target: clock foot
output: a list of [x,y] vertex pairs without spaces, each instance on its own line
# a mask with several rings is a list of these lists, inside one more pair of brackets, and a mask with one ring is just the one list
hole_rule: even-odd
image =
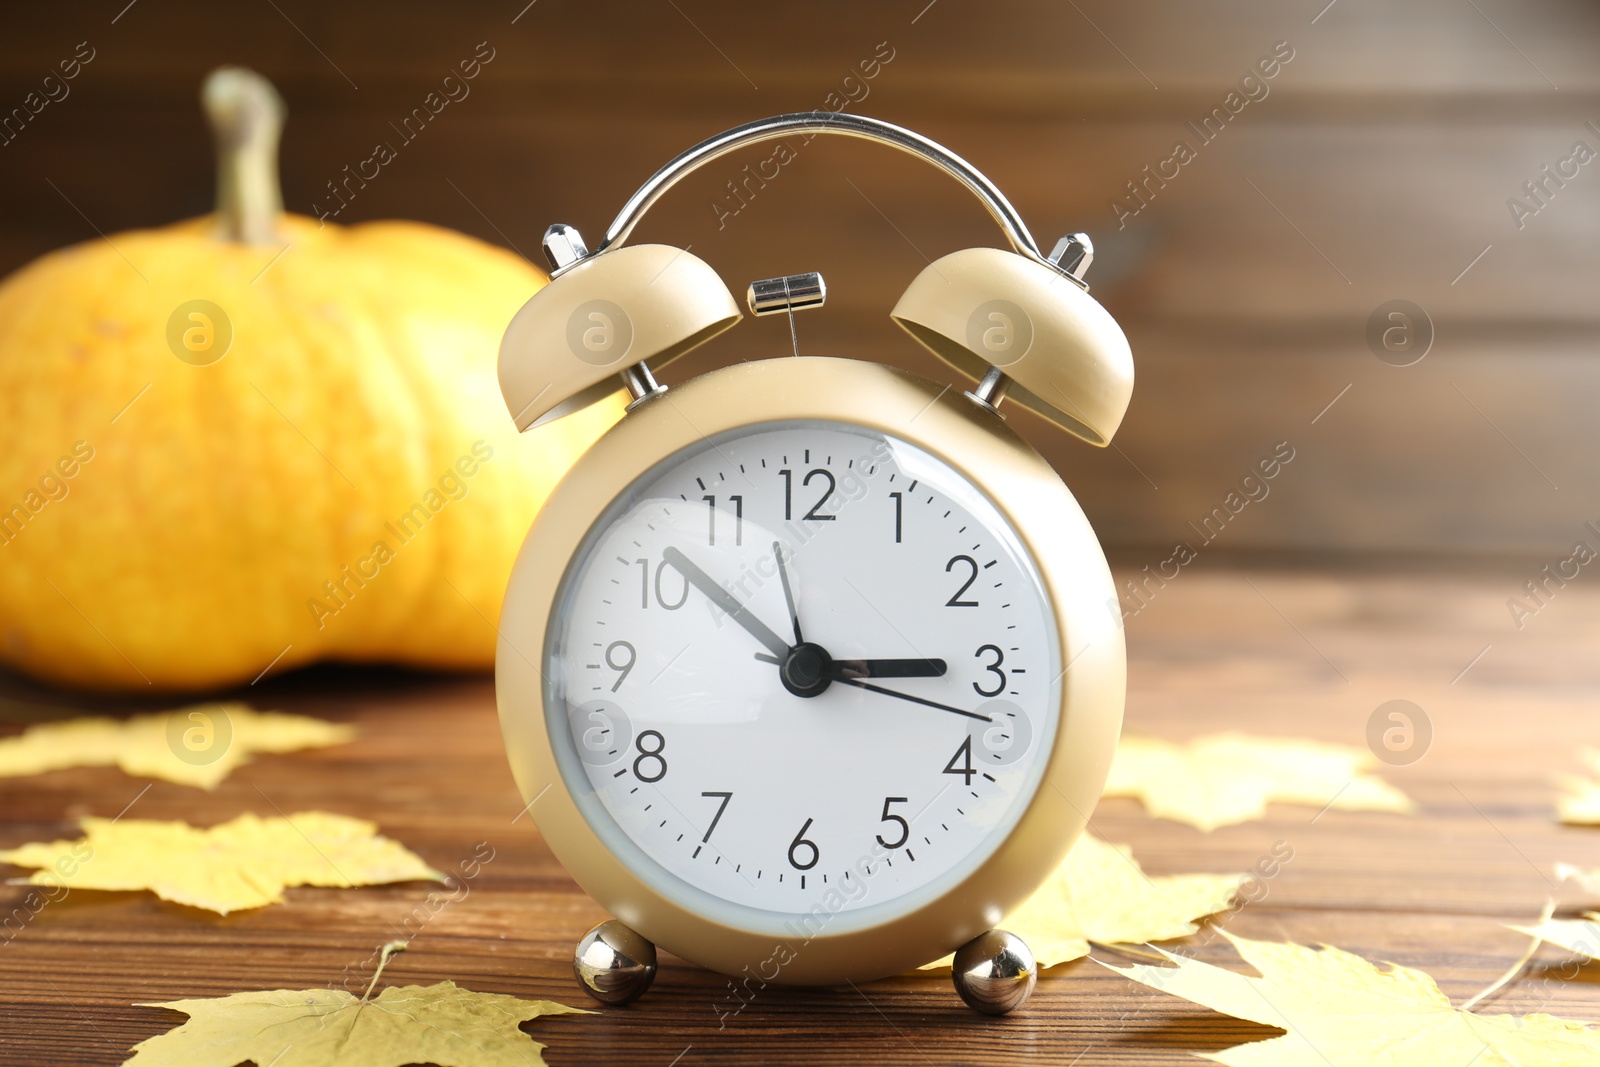
[[657,971],[656,950],[652,943],[619,921],[609,920],[596,926],[583,936],[576,947],[573,966],[575,976],[588,994],[603,1005],[621,1005],[635,1000],[651,986]]
[[952,963],[952,980],[959,995],[972,1008],[984,1014],[1003,1015],[1021,1006],[1033,991],[1037,977],[1036,961],[1026,943],[1013,934],[1002,930],[991,930],[958,949]]

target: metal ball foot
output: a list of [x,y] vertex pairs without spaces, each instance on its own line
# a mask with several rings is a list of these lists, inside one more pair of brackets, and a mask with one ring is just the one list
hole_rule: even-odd
[[619,921],[609,920],[594,927],[581,939],[576,947],[573,966],[575,976],[588,994],[600,1003],[614,1006],[631,1002],[648,990],[657,972],[656,950],[653,944]]
[[952,979],[957,992],[971,1008],[988,1015],[1003,1015],[1019,1007],[1028,999],[1036,984],[1037,968],[1031,950],[1019,937],[1002,930],[992,930],[967,943],[955,953],[952,968]]

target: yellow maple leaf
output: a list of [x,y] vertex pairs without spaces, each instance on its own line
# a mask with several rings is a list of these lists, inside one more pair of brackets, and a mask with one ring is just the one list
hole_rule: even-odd
[[444,877],[399,843],[377,835],[376,823],[320,812],[303,812],[284,818],[262,818],[250,813],[205,830],[178,821],[90,818],[81,821],[86,836],[78,840],[28,844],[0,852],[0,861],[36,869],[27,882],[46,886],[118,891],[152,890],[162,899],[223,914],[283,902],[283,889],[293,886],[347,887],[417,880],[442,881]]
[[1163,952],[1176,967],[1153,965],[1105,966],[1133,980],[1231,1016],[1284,1030],[1284,1035],[1223,1050],[1203,1057],[1231,1067],[1411,1067],[1452,1064],[1480,1067],[1590,1067],[1600,1061],[1600,1032],[1585,1024],[1548,1015],[1479,1015],[1453,1005],[1426,972],[1389,963],[1386,970],[1342,949],[1250,940],[1223,932],[1260,977],[1235,973],[1209,964]]
[[[389,987],[370,1000],[371,986],[360,999],[345,991],[326,988],[239,993],[224,997],[137,1005],[170,1009],[189,1016],[187,1023],[139,1043],[122,1067],[231,1067],[248,1061],[273,1067],[396,1067],[423,1062],[444,1067],[543,1067],[542,1046],[519,1029],[520,1024],[543,1016],[591,1013],[550,1001],[527,1001],[510,996],[469,991],[447,980],[428,986]],[[394,943],[384,948],[383,962],[405,944]]]
[[1186,823],[1203,831],[1262,818],[1270,801],[1317,807],[1409,813],[1415,809],[1411,800],[1393,786],[1367,773],[1375,760],[1366,749],[1308,740],[1261,738],[1228,733],[1198,737],[1186,743],[1126,734],[1118,748],[1103,795],[1109,797],[1132,797],[1141,801],[1150,815]]
[[[1600,780],[1577,775],[1565,775],[1560,780],[1566,792],[1558,804],[1559,819],[1564,823],[1586,825],[1600,824]],[[1600,750],[1588,748],[1580,752],[1579,757],[1592,774],[1600,775]]]
[[[1524,926],[1508,924],[1509,928],[1526,934],[1539,940],[1560,946],[1591,959],[1600,959],[1600,913],[1589,912],[1581,920],[1557,920],[1546,918],[1532,926]],[[1565,865],[1557,865],[1559,874]],[[1585,872],[1592,875],[1600,872]]]
[[256,752],[282,753],[349,742],[355,735],[355,728],[304,716],[255,710],[241,703],[212,703],[118,719],[94,716],[34,725],[18,736],[0,740],[0,777],[23,776],[76,767],[117,766],[130,775],[160,779],[211,790]]
[[[1197,919],[1227,909],[1248,875],[1190,874],[1151,877],[1143,872],[1128,846],[1110,844],[1085,832],[1048,880],[999,924],[1028,944],[1041,971],[1088,955],[1090,942],[1111,944],[1169,940],[1197,932]],[[921,969],[949,969],[952,957],[948,956]]]

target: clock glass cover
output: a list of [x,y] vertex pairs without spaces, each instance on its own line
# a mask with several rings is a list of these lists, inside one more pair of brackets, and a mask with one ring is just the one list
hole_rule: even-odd
[[972,482],[929,452],[882,433],[839,422],[762,423],[715,437],[664,460],[622,494],[597,521],[563,578],[543,664],[548,725],[564,779],[585,817],[608,848],[660,892],[695,912],[745,929],[812,933],[863,928],[937,898],[979,867],[1012,828],[1040,784],[1058,725],[1061,666],[1053,613],[1035,568],[1009,523]]

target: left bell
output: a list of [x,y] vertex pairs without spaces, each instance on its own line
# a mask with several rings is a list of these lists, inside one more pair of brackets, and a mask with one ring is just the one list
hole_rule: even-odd
[[[519,430],[525,430],[595,404],[623,387],[617,376],[643,364],[642,378],[736,324],[743,317],[730,291],[708,264],[685,250],[663,245],[636,245],[579,256],[557,269],[551,281],[518,311],[502,339],[498,368],[503,396]],[[566,245],[581,241],[570,227],[550,228]]]

